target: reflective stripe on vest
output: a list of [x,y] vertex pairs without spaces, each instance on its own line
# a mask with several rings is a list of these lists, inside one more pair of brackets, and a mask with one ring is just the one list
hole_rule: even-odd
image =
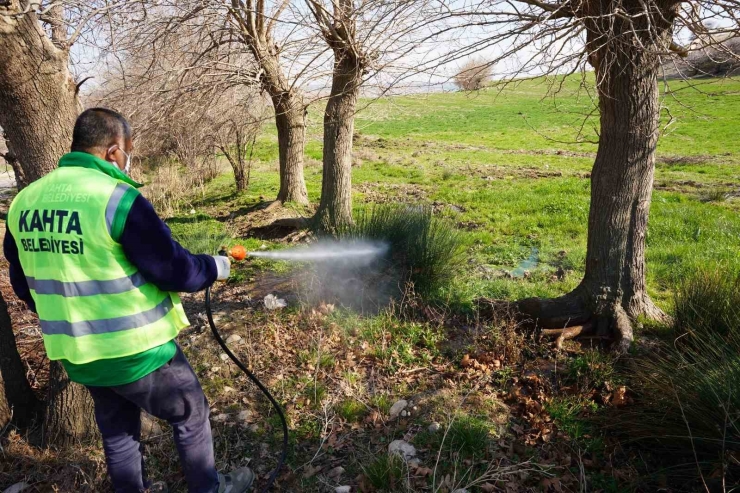
[[130,187],[125,184],[118,184],[114,190],[107,204],[105,215],[106,223],[109,234],[111,233],[116,212],[123,196]]
[[126,292],[146,284],[146,281],[141,273],[137,272],[132,275],[113,280],[101,281],[81,281],[77,282],[73,281],[68,282],[53,280],[40,280],[27,276],[26,278],[30,289],[34,290],[38,294],[54,294],[66,297],[92,296],[102,294],[114,294]]
[[125,255],[122,247],[111,235],[112,231],[121,230],[126,216],[116,213],[122,202],[131,203],[133,191],[131,187],[99,171],[80,167],[64,167],[56,170],[28,186],[16,196],[8,212],[7,225],[18,246],[20,260],[38,312],[46,349],[50,360],[64,359],[77,364],[140,353],[173,339],[188,323],[178,295],[162,291],[147,281]]
[[40,322],[43,333],[47,335],[57,335],[62,334],[74,337],[78,337],[133,329],[142,327],[148,325],[161,319],[167,315],[173,307],[173,303],[171,297],[166,297],[160,304],[149,310],[132,315],[107,319],[91,320],[75,322],[41,320]]

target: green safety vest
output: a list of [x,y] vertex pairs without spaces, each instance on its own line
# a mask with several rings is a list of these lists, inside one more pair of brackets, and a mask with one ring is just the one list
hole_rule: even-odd
[[61,167],[23,189],[14,200],[8,212],[7,225],[18,246],[20,261],[39,315],[45,348],[50,360],[66,360],[77,365],[97,360],[130,356],[159,346],[175,338],[179,331],[189,324],[177,294],[163,291],[147,282],[125,255],[113,232],[122,230],[126,215],[115,214],[120,205],[128,200],[128,207],[138,193],[128,184],[95,169],[80,167]]

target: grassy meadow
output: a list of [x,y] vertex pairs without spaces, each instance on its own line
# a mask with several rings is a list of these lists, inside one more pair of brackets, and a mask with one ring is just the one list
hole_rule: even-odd
[[[512,299],[531,295],[551,296],[567,291],[579,282],[584,264],[590,184],[588,179],[597,147],[592,141],[599,121],[593,115],[593,93],[577,77],[559,81],[533,80],[478,92],[420,95],[365,101],[356,122],[355,165],[353,175],[355,205],[392,201],[429,203],[465,231],[464,235],[471,266],[448,295],[464,303],[478,296]],[[665,308],[670,308],[671,286],[698,267],[710,264],[733,270],[740,268],[740,200],[738,186],[740,179],[740,81],[673,81],[663,89],[663,134],[659,142],[654,196],[649,227],[647,258],[650,294]],[[218,209],[236,210],[254,205],[261,197],[271,199],[275,194],[278,176],[268,171],[276,167],[277,153],[276,139],[269,125],[254,154],[257,160],[249,192],[234,197],[232,179],[226,174],[211,184],[202,197],[192,197],[193,207],[208,214],[219,215]],[[306,148],[306,179],[311,203],[318,203],[321,184],[321,110],[319,105],[310,108],[310,133]],[[528,259],[536,261],[525,279],[510,277],[510,273]]]

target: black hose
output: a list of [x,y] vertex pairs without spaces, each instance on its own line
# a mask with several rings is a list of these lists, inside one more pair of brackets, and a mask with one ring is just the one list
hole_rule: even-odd
[[283,438],[282,451],[276,467],[271,474],[268,481],[260,491],[263,493],[267,492],[273,485],[278,475],[284,464],[287,455],[289,439],[289,432],[286,418],[280,405],[271,394],[269,391],[251,371],[232,353],[219,333],[214,322],[211,307],[211,287],[207,287],[205,294],[205,304],[208,321],[213,334],[217,342],[228,356],[246,375],[260,390],[269,400],[279,416],[283,430]]

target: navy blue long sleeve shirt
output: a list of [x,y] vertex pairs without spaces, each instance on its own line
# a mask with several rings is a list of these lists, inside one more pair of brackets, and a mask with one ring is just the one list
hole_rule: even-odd
[[[128,260],[135,265],[144,278],[164,291],[179,292],[195,292],[203,289],[215,282],[218,273],[215,260],[210,255],[193,255],[173,239],[169,227],[159,218],[150,202],[139,194],[134,201],[129,212],[119,241]],[[31,310],[36,311],[35,304],[30,292],[19,258],[17,245],[9,230],[6,230],[3,247],[5,256],[9,264],[9,274],[12,287],[19,298],[25,302]]]

